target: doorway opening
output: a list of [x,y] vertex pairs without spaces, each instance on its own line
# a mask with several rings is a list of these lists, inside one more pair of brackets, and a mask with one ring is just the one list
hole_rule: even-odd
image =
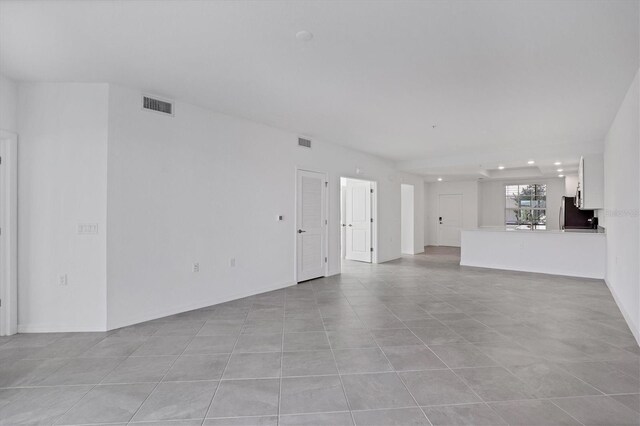
[[0,129],[0,336],[16,334],[17,330],[17,135]]
[[440,194],[438,202],[438,245],[443,246],[460,247],[461,243],[462,216],[463,206],[463,198],[462,194]]
[[342,260],[346,260],[370,263],[377,263],[378,259],[377,252],[377,193],[376,182],[365,180],[340,177],[340,201],[341,253]]
[[414,185],[406,184],[401,184],[401,254],[412,254],[410,255],[416,254],[414,242],[414,216],[415,212],[414,207]]

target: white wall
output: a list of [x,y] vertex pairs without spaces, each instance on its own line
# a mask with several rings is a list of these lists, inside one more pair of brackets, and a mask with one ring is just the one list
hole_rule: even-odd
[[17,113],[18,91],[18,87],[17,83],[0,74],[0,129],[6,130],[15,133],[17,132]]
[[562,198],[565,194],[565,182],[563,178],[555,178],[537,179],[518,179],[505,181],[501,180],[484,181],[480,183],[480,210],[479,225],[485,227],[504,226],[505,214],[505,185],[510,184],[547,184],[547,229],[559,229],[559,212]]
[[570,197],[575,197],[576,195],[576,191],[578,184],[578,177],[577,173],[572,175],[566,175],[564,179],[565,183],[565,194],[563,195]]
[[[107,138],[107,110],[108,88],[107,84],[19,84],[18,121],[19,144],[18,155],[18,271],[19,287],[18,291],[19,331],[25,332],[48,331],[87,331],[104,330],[106,326],[106,280]],[[77,235],[77,223],[98,223],[98,235]],[[67,273],[67,286],[60,286],[59,276]]]
[[639,109],[639,77],[637,73],[605,139],[604,164],[604,191],[605,199],[604,224],[606,228],[607,250],[607,268],[606,281],[616,301],[636,338],[640,343],[640,280],[639,265],[640,261],[639,244],[640,229],[639,224],[639,194],[638,190],[640,182],[639,165],[640,152]]
[[414,186],[413,208],[414,206],[413,225],[413,244],[414,242],[413,254],[419,254],[424,252],[425,242],[424,236],[425,232],[424,227],[425,223],[424,219],[425,215],[425,200],[424,196],[425,190],[425,183],[422,177],[410,174],[400,173],[399,176],[400,182]]
[[404,254],[415,254],[415,247],[414,243],[415,231],[414,233],[415,225],[414,216],[415,212],[414,205],[414,195],[415,189],[413,185],[405,184],[401,184],[401,252]]
[[425,246],[432,244],[430,240],[430,235],[431,215],[433,214],[431,206],[431,188],[429,184],[425,183],[423,187],[424,210],[423,233],[423,238]]
[[[215,113],[198,107],[178,102],[174,119],[140,110],[140,91],[110,85],[109,100],[108,211],[108,324],[111,328],[289,285],[294,281],[295,193],[295,166],[329,173],[329,220],[332,225],[329,236],[329,267],[331,274],[340,272],[340,241],[339,176],[346,176],[378,181],[378,261],[391,260],[400,256],[400,185],[403,180],[417,182],[422,193],[421,179],[413,176],[397,173],[391,162],[314,139],[312,150],[297,147],[297,134],[272,128],[245,120]],[[200,273],[193,274],[190,267],[194,261],[200,262]],[[236,257],[236,268],[229,267],[230,257]],[[280,213],[286,218],[282,223],[275,220]],[[421,209],[415,217],[422,218],[424,214]]]
[[461,182],[441,182],[425,184],[426,188],[424,192],[425,196],[425,245],[438,245],[438,205],[440,195],[449,194],[462,194],[463,202],[463,229],[473,229],[478,227],[478,206],[479,202],[478,181],[463,181]]

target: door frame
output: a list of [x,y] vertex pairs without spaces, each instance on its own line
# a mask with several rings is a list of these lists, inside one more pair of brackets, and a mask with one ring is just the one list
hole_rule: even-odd
[[294,227],[292,232],[294,240],[294,284],[298,284],[298,240],[296,230],[299,229],[297,205],[298,205],[298,176],[300,171],[316,173],[324,175],[325,183],[323,191],[324,210],[323,214],[325,219],[323,250],[327,259],[327,260],[324,264],[323,276],[326,277],[329,275],[329,262],[330,260],[328,240],[329,236],[328,230],[331,223],[329,216],[329,176],[327,172],[312,170],[308,168],[296,166],[294,177]]
[[[464,193],[438,193],[437,196],[437,202],[438,208],[436,214],[436,219],[438,223],[436,228],[437,242],[437,246],[445,246],[441,242],[439,222],[440,212],[440,196],[460,196],[461,204],[460,213],[460,217],[461,223],[460,230],[464,229],[464,216],[463,218],[464,212]],[[450,247],[449,245],[444,247]]]
[[17,330],[17,242],[17,152],[18,148],[17,141],[17,134],[0,129],[0,154],[2,161],[0,168],[2,186],[0,194],[0,226],[2,233],[0,240],[2,247],[0,259],[0,298],[2,302],[0,309],[0,336],[16,334]]
[[[373,249],[372,259],[371,263],[375,264],[379,263],[378,238],[379,223],[378,216],[378,183],[377,181],[360,177],[354,177],[347,175],[340,175],[340,179],[338,180],[338,191],[342,194],[341,179],[345,179],[356,180],[370,183],[373,190],[371,201],[371,217],[373,221],[371,240],[371,244]],[[340,240],[340,244],[342,244],[342,239],[341,237],[342,233],[340,220],[338,222]],[[341,273],[341,265],[339,265],[338,273]]]

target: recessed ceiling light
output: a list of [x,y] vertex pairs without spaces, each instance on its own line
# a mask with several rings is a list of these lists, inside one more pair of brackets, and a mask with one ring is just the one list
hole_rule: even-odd
[[559,166],[563,163],[559,161],[558,161],[554,163],[555,166]]
[[559,174],[558,176],[559,178],[563,178],[565,176],[563,174]]
[[304,30],[303,30],[296,33],[296,38],[299,40],[307,42],[313,39],[313,35],[311,32]]
[[499,170],[502,170],[506,167],[501,165],[499,166],[498,167]]
[[534,160],[530,160],[526,163],[530,165],[536,164],[535,163],[535,161]]
[[563,172],[563,170],[564,169],[561,168],[557,169],[557,172]]
[[437,181],[442,181],[443,180],[440,176],[438,179],[437,177]]

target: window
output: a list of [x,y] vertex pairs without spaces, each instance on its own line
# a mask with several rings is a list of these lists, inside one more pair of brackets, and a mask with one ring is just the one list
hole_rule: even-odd
[[506,185],[505,190],[505,197],[506,201],[505,208],[505,224],[508,229],[546,229],[546,185],[532,184],[525,184],[523,185]]

